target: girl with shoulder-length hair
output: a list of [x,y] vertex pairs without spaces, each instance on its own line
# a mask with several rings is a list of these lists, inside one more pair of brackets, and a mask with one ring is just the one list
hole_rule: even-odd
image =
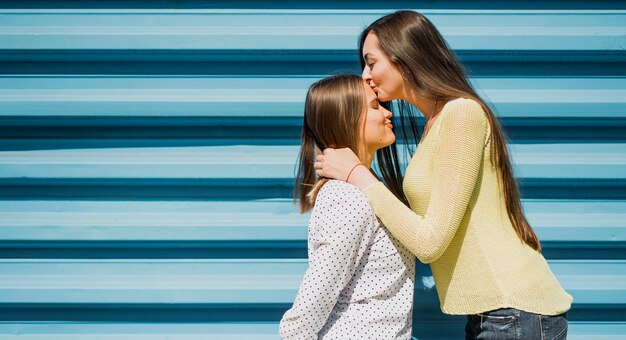
[[[361,158],[350,149],[326,148],[315,164],[318,175],[331,178],[345,179],[347,172],[354,169],[348,181],[363,191],[383,225],[424,263],[430,263],[443,313],[467,315],[466,339],[564,339],[567,332],[567,313],[573,298],[562,289],[541,253],[541,244],[523,214],[518,190],[507,151],[504,132],[492,110],[471,86],[463,67],[430,20],[420,13],[404,10],[387,15],[377,20],[364,30],[361,36],[359,54],[364,78],[382,102],[394,101],[405,142],[410,145],[413,137],[419,142],[406,170],[403,186],[408,205],[363,167],[359,165]],[[415,107],[425,116],[426,123],[420,138],[413,114]],[[388,164],[398,165],[398,156],[391,154]]]
[[[415,269],[415,260],[411,253],[381,226],[363,193],[354,186],[344,181],[316,177],[313,165],[316,151],[327,147],[350,148],[358,154],[364,169],[369,169],[377,150],[389,148],[395,140],[391,123],[391,113],[380,105],[373,90],[357,75],[341,75],[322,79],[311,86],[306,97],[301,146],[294,195],[300,202],[301,212],[312,210],[308,227],[308,246],[309,264],[292,308],[287,311],[280,322],[280,334],[283,339],[411,339],[412,309]],[[386,177],[392,188],[399,182],[397,178]],[[392,195],[401,201],[405,200],[399,189]]]

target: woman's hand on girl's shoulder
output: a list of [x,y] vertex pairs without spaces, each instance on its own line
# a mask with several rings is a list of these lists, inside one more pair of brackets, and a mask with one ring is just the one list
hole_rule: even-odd
[[322,154],[317,154],[317,160],[314,165],[318,176],[346,181],[354,185],[362,191],[369,185],[378,181],[374,175],[370,172],[369,168],[362,164],[354,152],[350,148],[336,149],[329,148],[324,150]]
[[345,181],[349,173],[355,165],[360,163],[360,160],[350,148],[335,149],[327,148],[322,153],[317,155],[315,164],[314,165],[317,175],[323,177]]

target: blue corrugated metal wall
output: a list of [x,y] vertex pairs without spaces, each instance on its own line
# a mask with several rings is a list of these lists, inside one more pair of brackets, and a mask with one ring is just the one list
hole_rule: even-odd
[[[570,339],[624,339],[626,333],[626,3],[619,1],[421,1],[328,1],[306,2],[270,1],[0,1],[0,339],[277,339],[277,322],[293,300],[306,265],[306,222],[289,201],[305,91],[309,84],[326,75],[342,71],[357,71],[356,36],[369,22],[397,8],[419,9],[433,20],[468,67],[478,89],[494,103],[511,139],[510,146],[523,191],[525,211],[543,242],[551,268],[576,301],[570,313]],[[414,334],[421,339],[462,339],[464,318],[441,315],[428,267],[419,265]]]

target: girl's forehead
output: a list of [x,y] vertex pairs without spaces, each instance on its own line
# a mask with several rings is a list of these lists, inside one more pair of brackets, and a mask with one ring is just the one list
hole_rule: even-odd
[[366,99],[368,103],[373,100],[377,98],[376,94],[368,84],[364,81],[363,82],[364,89],[365,91]]

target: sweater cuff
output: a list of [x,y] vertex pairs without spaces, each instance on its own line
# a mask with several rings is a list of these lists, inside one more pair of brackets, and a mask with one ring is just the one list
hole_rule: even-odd
[[369,200],[370,199],[370,195],[377,195],[377,191],[378,193],[381,189],[381,185],[384,189],[386,189],[385,185],[380,181],[379,181],[372,183],[362,190],[362,191],[366,196]]

